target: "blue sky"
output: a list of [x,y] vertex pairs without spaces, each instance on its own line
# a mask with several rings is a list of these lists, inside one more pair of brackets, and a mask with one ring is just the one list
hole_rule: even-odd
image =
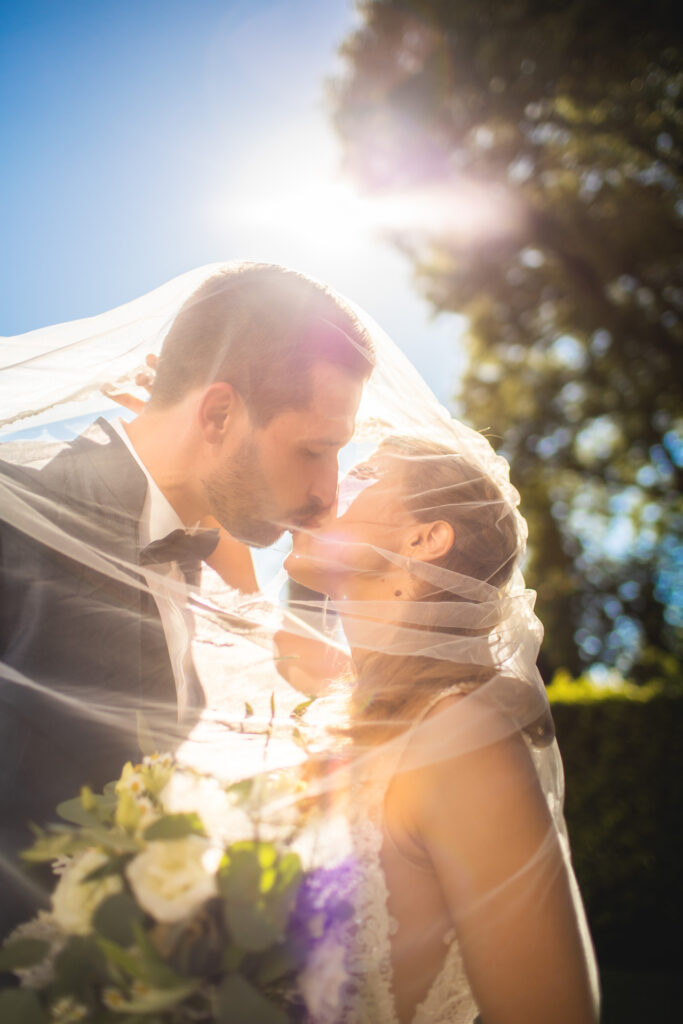
[[461,361],[461,319],[452,316],[430,321],[429,310],[412,289],[408,264],[374,236],[368,226],[345,215],[348,187],[339,176],[339,156],[325,97],[325,80],[340,68],[336,50],[357,19],[350,0],[233,2],[229,0],[72,0],[35,2],[0,2],[0,128],[4,151],[0,167],[0,215],[4,240],[0,257],[0,334],[13,335],[50,323],[91,315],[128,300],[193,267],[218,260],[248,258],[287,263],[323,279],[362,304],[404,348],[442,400],[449,400]]

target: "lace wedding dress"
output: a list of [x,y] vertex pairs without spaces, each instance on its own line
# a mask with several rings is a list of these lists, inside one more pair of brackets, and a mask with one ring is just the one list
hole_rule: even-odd
[[[460,692],[456,685],[437,693],[409,729],[389,745],[387,757],[379,764],[373,759],[372,771],[352,782],[350,826],[354,871],[346,873],[341,892],[338,878],[335,879],[335,899],[345,899],[353,908],[353,915],[343,929],[346,968],[348,975],[342,1009],[330,1007],[328,1012],[314,1018],[315,1024],[399,1024],[394,1001],[391,940],[399,925],[390,915],[388,908],[388,890],[380,858],[384,838],[383,815],[385,796],[403,755],[418,724],[444,697]],[[472,1024],[477,1018],[477,1009],[466,975],[457,939],[452,931],[446,937],[444,961],[426,996],[416,1008],[410,1024]]]

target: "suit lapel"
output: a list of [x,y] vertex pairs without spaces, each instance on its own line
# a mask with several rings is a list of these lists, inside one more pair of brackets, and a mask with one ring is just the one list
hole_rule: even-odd
[[147,481],[143,472],[114,428],[104,418],[99,418],[93,425],[105,434],[108,440],[106,444],[98,443],[86,434],[78,438],[73,444],[73,452],[86,460],[102,486],[108,493],[113,504],[122,511],[128,513],[138,524],[142,512],[147,490]]

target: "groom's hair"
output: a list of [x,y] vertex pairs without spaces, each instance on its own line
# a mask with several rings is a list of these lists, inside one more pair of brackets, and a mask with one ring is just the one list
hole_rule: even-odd
[[205,282],[187,300],[173,322],[162,347],[150,401],[150,410],[177,404],[191,389],[220,381],[230,382],[243,398],[253,420],[262,426],[287,407],[305,406],[310,398],[310,366],[320,361],[339,365],[363,381],[369,376],[374,365],[373,343],[367,330],[343,300],[320,283],[278,265],[246,263],[220,271]]

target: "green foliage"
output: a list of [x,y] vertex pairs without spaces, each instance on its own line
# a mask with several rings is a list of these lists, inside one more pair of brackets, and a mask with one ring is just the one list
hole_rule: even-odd
[[135,930],[143,925],[144,917],[143,913],[129,894],[125,892],[121,892],[110,897],[101,903],[97,908],[93,916],[93,929],[102,938],[115,943],[123,947],[127,947],[133,944],[135,937]]
[[683,856],[683,758],[680,741],[683,723],[683,698],[666,692],[657,682],[641,687],[626,683],[603,687],[582,678],[572,683],[566,675],[556,678],[548,690],[565,769],[566,785],[566,814],[574,863],[601,964],[642,969],[677,965],[678,938],[683,910],[680,867]]
[[32,966],[40,962],[49,950],[49,944],[44,941],[36,939],[24,938],[7,943],[0,951],[0,971],[12,971]]
[[8,1024],[47,1024],[48,1016],[43,1010],[35,993],[16,989],[11,989],[0,992],[0,1019]]
[[[344,145],[346,167],[366,190],[381,196],[420,190],[423,217],[396,227],[391,237],[412,260],[418,285],[436,310],[456,311],[469,317],[469,362],[460,397],[465,419],[490,434],[510,460],[530,526],[529,580],[539,593],[538,610],[547,632],[542,667],[547,678],[561,665],[576,671],[597,660],[626,669],[641,646],[680,652],[680,485],[683,479],[683,424],[681,417],[683,283],[681,271],[682,49],[672,0],[619,3],[471,0],[364,0],[361,25],[343,45],[348,71],[334,86],[335,120]],[[434,202],[433,216],[424,215],[424,197]]]
[[216,1020],[222,1024],[287,1024],[289,1018],[283,1011],[260,993],[242,976],[234,974],[228,976],[222,983],[217,993],[216,1006]]
[[[36,831],[36,842],[25,858],[36,863],[81,853],[91,857],[92,869],[77,856],[61,877],[82,934],[71,934],[75,918],[63,917],[65,894],[54,901],[53,913],[26,923],[0,950],[0,970],[22,972],[22,983],[39,986],[35,992],[0,995],[0,1020],[40,1024],[50,1014],[56,1019],[93,1019],[105,1024],[128,1020],[130,1024],[182,1024],[211,1019],[286,1024],[294,995],[294,980],[303,963],[299,939],[291,933],[291,917],[303,876],[300,859],[289,847],[298,825],[269,823],[273,841],[258,838],[271,787],[282,782],[269,776],[228,786],[176,764],[170,756],[151,755],[138,765],[126,764],[119,780],[97,795],[84,786],[79,797],[62,803],[57,810],[66,824]],[[176,772],[196,795],[198,812],[168,813],[162,791]],[[225,801],[241,808],[236,818],[239,842],[208,837],[206,816],[226,807]],[[131,866],[151,856],[154,862],[142,879],[132,880]],[[161,910],[158,899],[159,871],[167,875]],[[177,906],[168,917],[168,891],[174,892]]]
[[157,820],[146,829],[144,835],[147,841],[177,839],[193,834],[204,835],[204,830],[201,820],[196,813],[179,813],[165,815]]
[[225,902],[225,920],[231,937],[238,947],[248,952],[263,952],[284,942],[286,925],[292,910],[302,875],[300,860],[296,854],[290,853],[279,856],[274,846],[267,843],[243,842],[234,844],[228,851],[219,876],[219,888]]

